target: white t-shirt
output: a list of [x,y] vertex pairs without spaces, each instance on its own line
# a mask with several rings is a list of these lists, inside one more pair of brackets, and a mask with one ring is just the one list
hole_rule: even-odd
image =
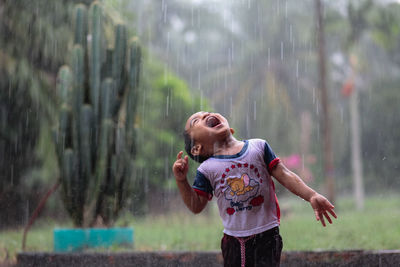
[[271,178],[269,171],[280,162],[266,141],[259,139],[244,140],[244,147],[238,154],[224,156],[220,155],[211,157],[205,161],[198,167],[196,177],[193,186],[194,190],[199,194],[207,197],[210,201],[213,195],[217,198],[217,202],[225,233],[232,236],[242,237],[260,233],[280,225],[280,211],[278,201],[276,197],[274,183]]

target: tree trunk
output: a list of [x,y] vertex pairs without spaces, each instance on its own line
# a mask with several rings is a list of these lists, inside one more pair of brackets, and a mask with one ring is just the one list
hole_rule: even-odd
[[356,86],[355,86],[351,95],[349,103],[350,107],[351,138],[352,164],[353,180],[353,184],[356,207],[358,210],[362,210],[364,206],[364,195],[363,176],[362,167],[360,135],[360,122],[358,104],[358,91]]
[[325,48],[324,28],[323,15],[323,6],[321,0],[315,0],[316,10],[318,45],[319,67],[319,75],[320,79],[319,83],[320,95],[320,100],[322,111],[321,119],[323,139],[324,170],[324,174],[325,178],[327,194],[328,199],[333,203],[335,202],[335,186],[333,170],[333,158],[331,142],[331,131],[329,98],[328,94],[327,85],[327,80]]

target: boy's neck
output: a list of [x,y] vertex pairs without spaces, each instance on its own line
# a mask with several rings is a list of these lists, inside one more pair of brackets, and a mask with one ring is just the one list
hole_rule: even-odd
[[213,155],[234,155],[238,153],[243,149],[244,143],[243,141],[240,141],[231,135],[229,138],[228,138],[223,142],[218,142],[214,143],[214,147],[213,151],[214,151]]

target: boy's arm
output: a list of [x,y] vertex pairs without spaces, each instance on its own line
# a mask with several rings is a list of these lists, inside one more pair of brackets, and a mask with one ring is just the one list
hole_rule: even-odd
[[334,206],[323,196],[319,194],[305,184],[301,178],[293,172],[286,168],[286,166],[282,163],[278,163],[273,169],[271,175],[290,191],[296,195],[302,198],[310,203],[314,211],[317,221],[321,221],[321,222],[324,227],[326,226],[324,218],[325,217],[331,225],[332,221],[328,213],[330,213],[334,218],[338,218],[337,217],[334,211]]
[[200,213],[205,207],[208,201],[205,197],[199,196],[189,184],[187,180],[187,174],[189,166],[188,161],[188,156],[186,156],[182,159],[182,153],[184,152],[180,151],[177,156],[177,160],[175,162],[173,166],[173,170],[177,185],[182,198],[187,207],[195,214]]

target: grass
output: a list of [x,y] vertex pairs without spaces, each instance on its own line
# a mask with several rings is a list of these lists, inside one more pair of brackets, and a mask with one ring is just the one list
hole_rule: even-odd
[[[284,242],[284,250],[290,251],[295,250],[343,250],[364,249],[369,250],[392,249],[400,249],[400,196],[386,196],[384,197],[374,197],[366,200],[364,211],[356,211],[350,199],[340,199],[336,205],[336,210],[339,218],[332,224],[324,228],[315,220],[313,212],[308,203],[294,198],[280,200],[283,215],[281,219],[281,232]],[[207,214],[193,215],[185,211],[168,215],[150,216],[139,218],[134,218],[128,215],[123,216],[118,222],[116,226],[132,226],[134,230],[135,251],[186,250],[219,250],[223,228],[215,206],[209,208]],[[63,225],[47,219],[43,219],[35,224],[28,234],[27,251],[53,251],[52,229],[68,225]],[[11,229],[0,232],[0,263],[6,261],[15,262],[16,253],[21,252],[21,245],[23,229]],[[132,249],[111,248],[110,251],[124,251]]]
[[312,210],[306,205],[300,205],[296,202],[297,207],[293,209],[293,213],[282,219],[281,226],[281,230],[284,241],[284,250],[340,250],[361,249],[365,250],[394,249],[400,249],[400,226],[399,222],[400,214],[400,197],[375,197],[366,200],[364,211],[356,211],[349,200],[339,201],[336,206],[336,212],[339,218],[325,228],[320,226],[313,217]]

